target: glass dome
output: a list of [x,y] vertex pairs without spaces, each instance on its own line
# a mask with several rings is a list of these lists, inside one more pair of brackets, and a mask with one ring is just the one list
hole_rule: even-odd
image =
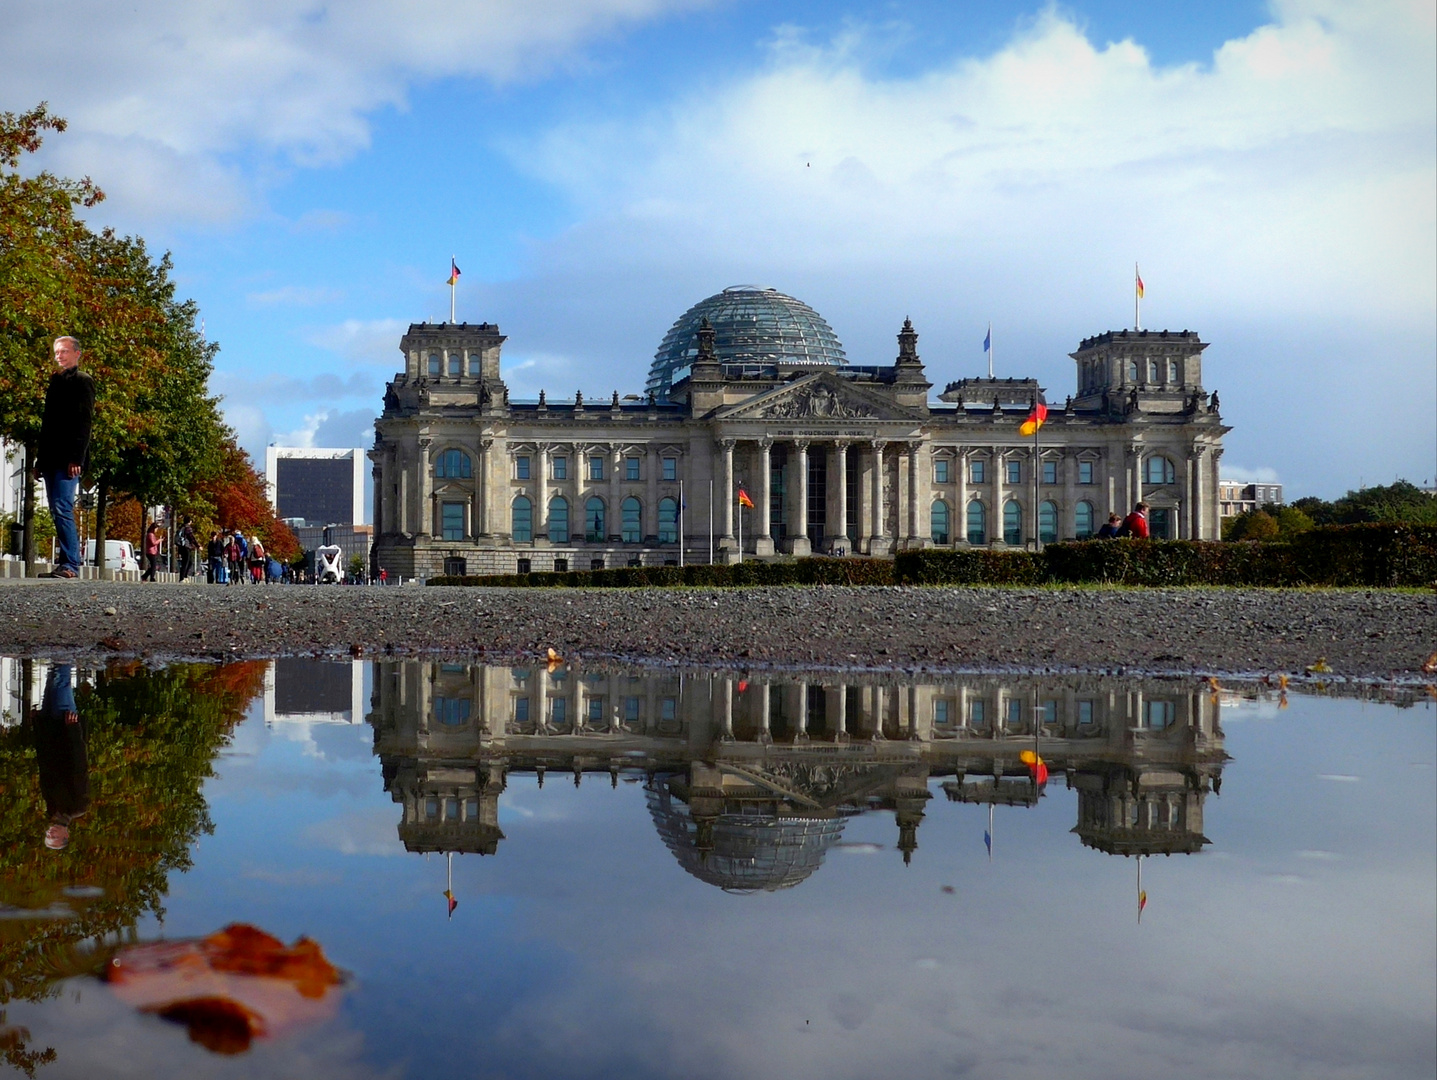
[[646,390],[661,401],[665,400],[677,372],[689,365],[697,351],[697,330],[705,317],[715,331],[715,350],[719,360],[728,363],[836,365],[848,363],[842,346],[826,320],[809,306],[774,289],[757,286],[733,286],[694,305],[675,322],[662,341],[651,366]]

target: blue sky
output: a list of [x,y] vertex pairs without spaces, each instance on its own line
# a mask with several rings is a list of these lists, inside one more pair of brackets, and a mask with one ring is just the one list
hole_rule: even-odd
[[[668,325],[693,302],[729,284],[758,281],[798,296],[826,315],[856,363],[891,362],[902,318],[912,316],[935,384],[978,370],[989,319],[1006,374],[1036,374],[1057,398],[1072,390],[1070,351],[1084,335],[1130,325],[1132,262],[1144,266],[1144,326],[1198,329],[1210,343],[1204,373],[1234,427],[1222,465],[1233,475],[1282,478],[1294,497],[1405,478],[1430,483],[1437,472],[1437,33],[1430,3],[1291,0],[1270,4],[753,3],[740,0],[576,0],[345,4],[159,0],[125,12],[105,3],[7,1],[0,53],[0,108],[20,110],[43,98],[73,123],[44,153],[50,168],[94,177],[111,195],[95,217],[174,251],[177,276],[222,347],[215,385],[244,444],[364,445],[406,323],[446,315],[448,257],[460,264],[459,318],[497,322],[506,334],[505,374],[514,395],[635,392]],[[57,64],[49,42],[67,40],[67,62]]]

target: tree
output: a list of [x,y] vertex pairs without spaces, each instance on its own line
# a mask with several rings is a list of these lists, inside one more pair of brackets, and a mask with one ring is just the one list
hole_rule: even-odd
[[1273,517],[1263,510],[1257,509],[1238,515],[1228,523],[1224,531],[1224,539],[1232,541],[1268,541],[1277,539],[1279,534],[1278,524]]
[[1306,497],[1295,501],[1292,505],[1306,514],[1317,524],[1353,524],[1371,522],[1387,522],[1415,524],[1437,524],[1437,498],[1403,479],[1390,485],[1352,490],[1333,503],[1313,497]]
[[238,446],[233,433],[227,430],[218,452],[218,466],[211,474],[201,477],[180,507],[195,518],[199,528],[206,532],[215,528],[240,528],[248,534],[259,534],[268,553],[281,562],[290,561],[300,550],[298,541],[290,527],[277,518],[266,494],[264,480],[260,477],[247,453]]

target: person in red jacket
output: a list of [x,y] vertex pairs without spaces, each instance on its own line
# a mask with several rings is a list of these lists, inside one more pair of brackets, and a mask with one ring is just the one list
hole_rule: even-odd
[[1118,535],[1135,538],[1149,538],[1149,528],[1147,518],[1148,504],[1140,501],[1135,506],[1133,511],[1125,518]]

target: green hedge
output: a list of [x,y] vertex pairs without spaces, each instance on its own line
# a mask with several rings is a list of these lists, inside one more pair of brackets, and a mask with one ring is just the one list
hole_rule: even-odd
[[1230,586],[1288,586],[1309,585],[1375,587],[1420,586],[1437,583],[1437,525],[1364,524],[1320,527],[1298,535],[1292,542],[1250,543],[1145,540],[1089,541],[1049,544],[1041,551],[927,549],[900,553],[892,560],[811,558],[773,562],[750,561],[735,566],[707,565],[614,568],[605,570],[430,578],[432,585],[643,587],[648,586],[844,585],[943,584],[1008,585],[1104,583],[1143,586],[1225,585]]

